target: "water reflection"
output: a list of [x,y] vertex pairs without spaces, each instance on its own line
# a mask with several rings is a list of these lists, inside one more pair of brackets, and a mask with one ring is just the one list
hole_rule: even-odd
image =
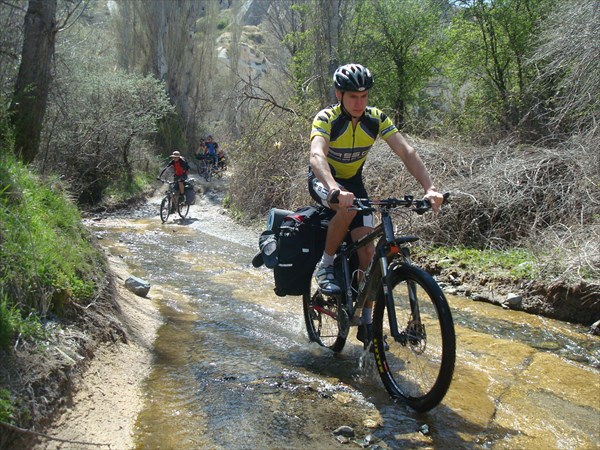
[[449,296],[449,300],[455,308],[454,313],[455,323],[471,330],[488,334],[498,338],[526,343],[539,350],[556,354],[567,359],[585,364],[596,368],[600,368],[600,347],[597,339],[589,336],[585,327],[571,324],[566,324],[550,319],[518,312],[504,310],[496,306],[479,303],[474,307],[469,300],[456,297]]

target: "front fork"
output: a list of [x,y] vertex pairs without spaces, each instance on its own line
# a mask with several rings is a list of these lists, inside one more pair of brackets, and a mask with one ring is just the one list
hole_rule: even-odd
[[[399,331],[394,303],[392,282],[391,278],[392,272],[397,265],[391,265],[394,260],[410,264],[410,250],[406,247],[400,247],[400,245],[417,240],[419,238],[411,237],[395,238],[391,218],[385,213],[382,218],[384,235],[383,239],[376,245],[375,255],[368,268],[364,273],[356,297],[352,289],[352,276],[349,262],[349,258],[342,258],[342,266],[344,282],[343,303],[348,314],[351,319],[351,325],[358,325],[360,321],[359,313],[367,298],[374,298],[379,288],[379,281],[383,290],[391,333],[394,340],[406,343],[406,331]],[[407,280],[408,293],[411,312],[411,324],[420,323],[420,317],[415,282]],[[342,253],[344,253],[347,243],[342,243]]]
[[[406,247],[400,247],[401,244],[414,241],[416,238],[409,237],[398,239],[395,238],[391,221],[388,215],[383,218],[385,244],[377,247],[377,255],[380,263],[382,286],[387,312],[390,332],[394,340],[405,345],[407,341],[407,335],[406,330],[399,331],[394,301],[392,279],[393,270],[398,267],[403,263],[410,263],[410,250]],[[406,279],[411,314],[411,319],[408,325],[413,324],[420,324],[420,313],[417,298],[417,292],[415,283],[411,280]],[[391,264],[396,258],[400,264],[395,265]]]
[[[354,297],[352,289],[352,279],[349,258],[345,257],[341,259],[342,264],[343,286],[342,284],[343,291],[341,295],[343,299],[342,303],[348,315],[351,319],[351,325],[357,325],[358,318],[355,317],[356,309],[358,309],[358,305],[354,305]],[[342,242],[340,250],[343,255],[346,250],[347,246],[346,242]]]

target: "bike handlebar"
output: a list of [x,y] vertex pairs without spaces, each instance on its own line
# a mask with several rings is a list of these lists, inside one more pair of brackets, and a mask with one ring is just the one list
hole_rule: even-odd
[[[431,209],[431,202],[427,199],[416,199],[411,195],[405,195],[402,199],[398,198],[377,199],[359,198],[354,199],[354,205],[351,209],[363,213],[368,213],[373,212],[377,209],[373,207],[388,208],[394,208],[402,206],[411,209],[420,215],[423,214]],[[330,203],[337,203],[339,192],[338,192],[331,196]],[[450,193],[448,192],[443,194],[444,198],[442,204],[446,203],[450,197]]]

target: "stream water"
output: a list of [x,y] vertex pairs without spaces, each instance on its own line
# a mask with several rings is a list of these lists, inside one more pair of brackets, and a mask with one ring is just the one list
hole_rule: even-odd
[[372,448],[599,449],[600,445],[600,339],[588,334],[585,328],[458,297],[449,297],[457,331],[457,365],[451,388],[443,403],[428,414],[418,414],[389,398],[371,362],[352,332],[345,349],[338,356],[309,342],[303,325],[301,298],[274,296],[270,270],[253,268],[250,263],[257,247],[258,233],[234,224],[221,210],[218,199],[207,191],[190,210],[188,219],[175,218],[161,225],[156,198],[137,210],[87,222],[101,244],[128,263],[131,273],[153,284],[149,295],[158,306],[165,320],[155,344],[155,362],[145,388],[145,405],[137,420],[136,444],[139,449],[169,449],[340,448],[345,445],[331,433],[341,426],[351,426],[355,433],[349,448]]

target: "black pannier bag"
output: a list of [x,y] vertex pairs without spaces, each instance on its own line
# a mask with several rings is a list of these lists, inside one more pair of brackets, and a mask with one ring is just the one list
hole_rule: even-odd
[[186,180],[184,183],[184,191],[187,205],[194,205],[195,203],[196,193],[194,187],[193,179],[191,180]]
[[299,209],[283,218],[277,233],[277,263],[274,268],[275,293],[279,296],[294,295],[301,295],[310,290],[310,283],[314,270],[324,251],[327,229],[332,212],[321,206],[308,206]]

